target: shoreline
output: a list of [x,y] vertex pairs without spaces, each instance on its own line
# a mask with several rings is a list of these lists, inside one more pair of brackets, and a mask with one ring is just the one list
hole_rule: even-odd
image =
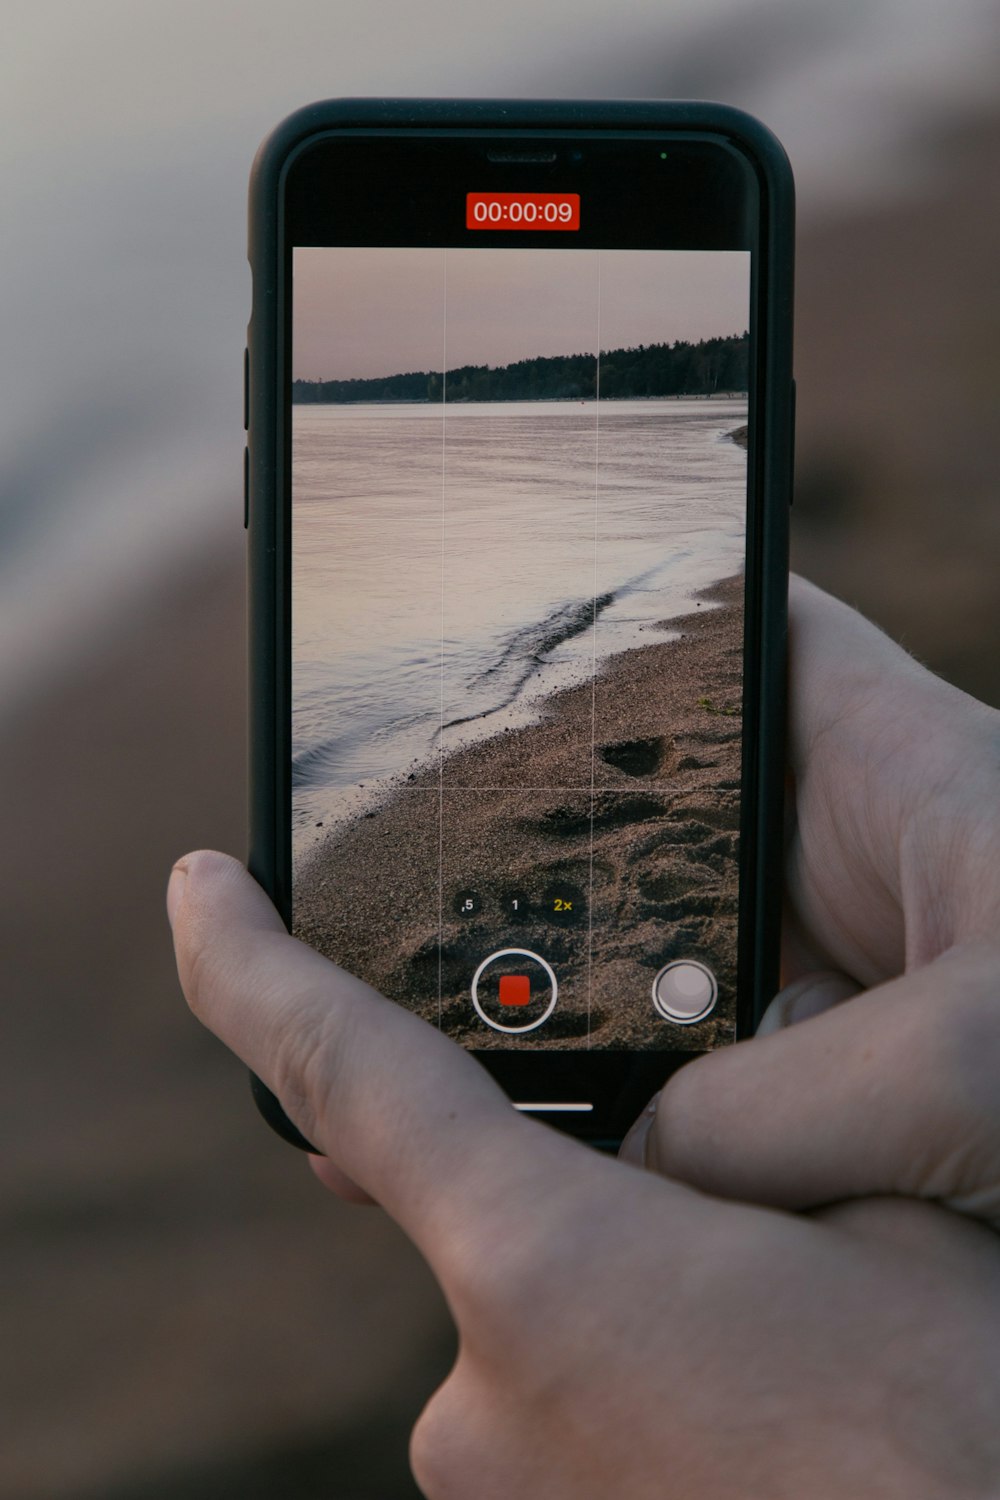
[[365,400],[337,400],[293,399],[291,405],[310,407],[333,406],[458,406],[517,404],[591,404],[620,402],[687,401],[710,402],[747,402],[749,394],[745,391],[693,392],[654,395],[616,395],[587,396],[503,397],[479,398],[457,397],[442,401],[432,401],[428,398],[388,398]]
[[[389,787],[376,807],[337,827],[297,863],[294,933],[389,996],[403,1000],[469,1047],[510,1047],[512,1038],[479,1022],[469,1002],[469,978],[484,955],[506,945],[541,953],[559,973],[559,1003],[550,1021],[524,1041],[533,1048],[614,1047],[701,1050],[731,1030],[734,1014],[740,758],[743,578],[738,574],[703,592],[693,612],[664,623],[677,637],[609,657],[595,679],[552,693],[535,725],[500,731]],[[680,956],[703,957],[719,977],[720,1001],[710,1018],[693,1026],[667,1028],[653,1012],[649,989],[661,964]],[[547,894],[556,888],[574,893],[572,917],[547,916]],[[479,906],[466,917],[454,907],[457,893],[473,893]],[[512,917],[513,894],[523,915]]]

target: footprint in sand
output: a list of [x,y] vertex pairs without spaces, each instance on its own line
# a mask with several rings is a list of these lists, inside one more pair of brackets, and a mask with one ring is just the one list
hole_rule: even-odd
[[632,778],[642,778],[651,776],[667,768],[667,762],[672,759],[673,743],[664,737],[630,739],[600,746],[599,755],[606,764]]
[[558,805],[545,811],[540,817],[530,822],[530,826],[546,834],[570,838],[590,837],[592,831],[617,828],[662,818],[667,814],[670,803],[659,797],[639,794],[609,793],[595,797],[592,813],[589,807],[578,803],[573,806]]

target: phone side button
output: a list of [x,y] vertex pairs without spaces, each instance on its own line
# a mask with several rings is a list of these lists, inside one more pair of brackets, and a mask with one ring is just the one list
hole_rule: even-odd
[[250,459],[249,448],[245,445],[243,466],[244,472],[244,528],[248,530],[249,520],[249,490],[250,468]]
[[789,442],[789,506],[794,505],[795,473],[795,451],[797,388],[795,378],[790,381]]
[[244,429],[248,431],[249,425],[249,351],[247,346],[244,351],[244,375],[243,386],[244,408],[243,412],[244,418]]

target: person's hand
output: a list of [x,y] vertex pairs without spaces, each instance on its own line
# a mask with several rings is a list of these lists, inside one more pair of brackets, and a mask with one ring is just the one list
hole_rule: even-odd
[[[460,1351],[455,1368],[418,1422],[411,1454],[418,1483],[435,1500],[858,1500],[956,1500],[1000,1494],[1000,1344],[1000,1249],[992,1230],[932,1206],[882,1199],[805,1216],[726,1202],[595,1153],[519,1115],[476,1062],[441,1034],[291,938],[260,889],[235,860],[205,852],[179,862],[168,893],[180,974],[192,1010],[270,1085],[299,1129],[329,1155],[314,1168],[327,1184],[350,1194],[353,1185],[385,1206],[421,1249],[439,1279],[459,1327]],[[984,954],[980,982],[1000,988],[1000,966]]]
[[711,1193],[791,1209],[890,1192],[935,1201],[1000,1224],[1000,716],[933,676],[856,613],[796,579],[791,610],[790,750],[794,803],[787,867],[786,988],[771,1006],[755,1040],[702,1057],[675,1075],[626,1141],[623,1154]]

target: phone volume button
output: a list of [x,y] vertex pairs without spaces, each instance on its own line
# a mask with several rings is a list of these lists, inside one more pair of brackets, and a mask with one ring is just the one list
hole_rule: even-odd
[[796,426],[797,391],[796,381],[793,377],[790,384],[789,435],[789,508],[794,504],[795,474],[795,448]]
[[249,447],[245,445],[244,452],[244,460],[243,464],[244,472],[244,528],[248,530],[249,520],[250,456]]
[[249,427],[249,351],[247,346],[244,351],[243,407],[244,423],[245,432]]

